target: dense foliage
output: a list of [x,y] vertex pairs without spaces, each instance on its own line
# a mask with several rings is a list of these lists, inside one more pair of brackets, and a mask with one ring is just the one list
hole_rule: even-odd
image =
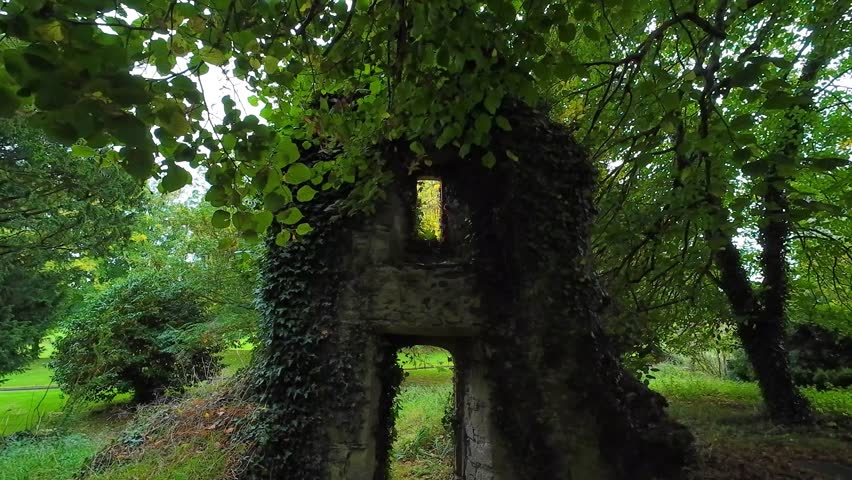
[[220,229],[211,225],[210,218],[215,209],[205,202],[199,202],[197,197],[191,197],[181,202],[177,199],[153,200],[143,209],[137,212],[129,243],[114,256],[100,262],[97,271],[103,282],[121,280],[124,276],[145,273],[162,278],[169,277],[178,279],[192,288],[209,313],[210,322],[204,327],[211,333],[220,336],[230,344],[256,339],[259,318],[254,299],[258,282],[257,259],[261,256],[263,248],[261,244],[247,242],[231,229]]
[[87,400],[111,399],[119,393],[132,392],[138,402],[149,402],[168,389],[179,389],[197,380],[209,378],[217,373],[221,367],[216,354],[225,349],[221,337],[209,333],[202,327],[208,320],[208,314],[198,297],[198,291],[177,277],[149,275],[132,275],[125,281],[112,285],[94,298],[89,299],[70,324],[66,325],[65,336],[58,341],[51,365],[55,371],[54,381],[68,394]]
[[118,167],[101,167],[88,160],[72,157],[65,147],[50,142],[38,131],[27,127],[20,119],[0,121],[0,329],[3,333],[0,350],[0,376],[20,368],[38,355],[38,344],[45,331],[53,325],[59,313],[58,308],[70,285],[84,283],[94,256],[106,254],[110,248],[129,236],[132,210],[142,203],[140,184]]

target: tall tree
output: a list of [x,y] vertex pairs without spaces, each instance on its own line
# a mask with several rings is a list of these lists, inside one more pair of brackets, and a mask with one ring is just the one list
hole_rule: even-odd
[[607,168],[601,202],[604,211],[598,245],[610,272],[638,301],[639,308],[665,308],[679,302],[694,301],[709,286],[724,296],[735,319],[740,339],[756,371],[769,413],[777,422],[790,423],[810,421],[809,406],[793,384],[784,345],[788,300],[791,232],[804,231],[827,210],[847,207],[847,198],[831,205],[815,199],[796,179],[830,176],[832,171],[848,169],[849,148],[821,123],[837,125],[848,134],[848,121],[839,121],[848,111],[849,92],[836,83],[852,66],[849,56],[850,39],[848,2],[805,2],[781,5],[775,2],[719,0],[697,3],[649,2],[637,27],[612,22],[614,10],[603,8],[593,19],[606,34],[609,57],[600,58],[601,42],[586,37],[576,47],[588,76],[557,85],[564,115],[582,115],[576,127]]
[[141,203],[142,186],[118,167],[104,168],[89,161],[72,156],[65,147],[50,142],[38,131],[27,127],[19,120],[2,120],[0,124],[0,306],[0,328],[4,332],[0,360],[0,375],[17,370],[38,354],[38,344],[44,333],[54,322],[56,311],[67,287],[89,269],[90,257],[106,254],[112,245],[126,237],[130,232],[131,210]]

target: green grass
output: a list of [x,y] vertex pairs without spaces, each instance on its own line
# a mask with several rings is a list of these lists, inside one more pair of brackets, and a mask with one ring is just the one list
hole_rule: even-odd
[[444,384],[422,385],[404,385],[397,399],[400,409],[395,423],[396,435],[391,452],[391,480],[417,479],[440,480],[453,479],[452,462],[454,443],[452,437],[443,426],[442,421],[453,387],[445,380]]
[[25,371],[6,377],[6,381],[0,384],[0,388],[40,387],[50,385],[53,372],[48,366],[49,359],[39,359],[32,362]]
[[66,397],[58,390],[46,390],[15,392],[0,392],[0,434],[8,434],[37,427],[58,417],[66,402]]
[[222,353],[222,356],[224,367],[222,371],[222,376],[231,376],[238,370],[243,367],[248,366],[253,356],[253,349],[229,349]]
[[104,444],[100,441],[81,434],[71,434],[65,436],[44,438],[26,439],[10,442],[0,449],[0,478],[7,480],[61,480],[70,479],[81,467],[86,459],[97,451]]
[[114,466],[104,471],[86,476],[86,480],[136,480],[140,479],[153,480],[213,480],[220,479],[230,456],[234,453],[219,448],[219,443],[215,437],[197,441],[185,442],[178,445],[174,448],[156,450],[152,449],[147,451],[142,457],[121,465]]
[[[736,404],[747,407],[758,408],[763,404],[757,384],[753,382],[742,382],[715,377],[697,372],[692,372],[672,365],[664,364],[659,366],[660,371],[654,374],[655,378],[651,380],[649,386],[674,402],[680,400],[688,401],[698,399],[715,402],[719,404]],[[852,389],[844,389],[821,391],[811,388],[803,388],[802,392],[811,402],[816,412],[823,415],[836,416],[852,416]]]
[[[10,376],[0,387],[0,435],[7,435],[19,431],[42,427],[46,424],[53,425],[65,415],[66,398],[58,389],[27,391],[2,391],[2,388],[41,387],[50,385],[52,372],[47,366],[48,359],[38,359],[26,371]],[[237,369],[246,365],[251,361],[252,350],[226,350],[223,355],[224,364],[223,375],[232,375]],[[116,401],[126,401],[130,396],[126,394],[117,397]],[[102,407],[106,404],[92,404],[93,409]]]

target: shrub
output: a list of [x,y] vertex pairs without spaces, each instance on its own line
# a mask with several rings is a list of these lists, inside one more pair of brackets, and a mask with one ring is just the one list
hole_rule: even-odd
[[137,402],[150,402],[168,389],[181,389],[195,381],[211,377],[222,368],[216,354],[225,349],[221,338],[207,334],[202,326],[211,320],[199,301],[199,293],[180,280],[157,274],[134,275],[87,300],[66,327],[66,335],[58,342],[51,366],[55,371],[54,379],[65,393],[87,400],[109,400],[119,393],[133,392]]
[[791,365],[795,381],[801,385],[815,386],[820,389],[835,387],[847,387],[852,386],[852,338],[846,337],[820,326],[819,325],[798,325],[792,335],[789,342],[789,347],[791,351]]

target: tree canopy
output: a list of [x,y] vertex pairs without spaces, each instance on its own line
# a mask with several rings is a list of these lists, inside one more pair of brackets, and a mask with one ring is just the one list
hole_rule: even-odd
[[0,121],[0,306],[0,328],[4,332],[0,357],[0,375],[16,370],[38,355],[39,340],[55,321],[68,286],[83,279],[93,266],[93,257],[103,255],[129,235],[132,212],[143,201],[141,185],[118,167],[104,168],[88,160],[74,157],[63,146],[47,141],[42,133],[24,125],[20,119]]

